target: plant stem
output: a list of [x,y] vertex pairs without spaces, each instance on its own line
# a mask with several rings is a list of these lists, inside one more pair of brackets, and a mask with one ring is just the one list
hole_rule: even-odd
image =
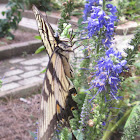
[[119,126],[125,121],[131,112],[132,111],[132,107],[131,109],[127,110],[123,116],[115,125],[111,124],[108,126],[107,130],[108,130],[110,131],[106,131],[106,132],[103,137],[102,140],[106,140],[110,138],[111,135],[117,128]]
[[99,43],[97,46],[96,52],[98,55],[99,51]]
[[105,11],[105,1],[107,0],[103,0],[103,11]]

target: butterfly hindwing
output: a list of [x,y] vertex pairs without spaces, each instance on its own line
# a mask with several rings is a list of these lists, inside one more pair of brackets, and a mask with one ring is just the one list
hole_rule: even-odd
[[[42,93],[41,110],[41,118],[40,122],[41,124],[39,130],[40,130],[39,134],[41,138],[46,137],[49,139],[53,133],[55,128],[56,128],[57,122],[57,121],[61,121],[63,120],[68,121],[68,117],[73,117],[71,110],[71,108],[74,104],[75,107],[75,103],[72,99],[71,94],[69,94],[71,84],[69,80],[65,74],[64,73],[64,69],[61,57],[56,53],[54,53],[49,63],[46,71],[43,89]],[[69,124],[64,124],[67,125]]]

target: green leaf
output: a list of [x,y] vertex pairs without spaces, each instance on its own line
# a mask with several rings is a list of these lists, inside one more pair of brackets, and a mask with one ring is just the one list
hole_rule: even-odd
[[0,80],[0,89],[2,86],[2,80]]
[[136,135],[139,133],[140,119],[139,115],[140,117],[140,105],[138,102],[138,104],[134,106],[125,124],[124,129],[124,134],[122,138],[120,139],[123,140],[134,140]]
[[68,133],[68,140],[72,140],[72,134],[70,133]]
[[29,131],[30,135],[35,139],[37,136],[37,134],[36,134],[31,131]]
[[45,51],[45,47],[43,45],[39,47],[35,52],[35,54],[37,54],[43,51],[44,49]]
[[76,131],[73,131],[73,133],[77,140],[84,140],[84,134],[78,130],[74,130]]
[[79,17],[78,24],[79,25],[82,23],[83,19],[83,17],[81,17],[80,19]]
[[137,113],[137,109],[140,113],[140,105],[135,105],[137,106],[134,106],[131,112],[131,113],[128,118],[125,124],[124,128],[129,127],[132,122],[133,120],[134,122],[134,116],[135,118],[139,118],[139,117]]
[[41,36],[36,36],[33,38],[40,40],[41,40]]
[[7,40],[12,40],[14,39],[10,36],[6,37]]
[[2,11],[2,15],[4,16],[5,15],[5,11]]
[[135,62],[134,65],[135,66],[139,68],[140,68],[140,62]]
[[60,136],[60,140],[69,140],[68,136],[69,132],[68,128],[64,127],[66,128],[63,128],[63,129]]
[[42,71],[41,72],[41,73],[45,73],[47,68],[46,68]]
[[24,7],[22,3],[19,3],[20,8],[24,11]]
[[64,25],[63,23],[64,29],[62,33],[61,32],[61,37],[65,37],[69,38],[70,37],[69,32],[68,32],[71,27],[71,24],[64,23]]
[[0,42],[0,44],[5,45],[3,44],[7,44],[4,42]]

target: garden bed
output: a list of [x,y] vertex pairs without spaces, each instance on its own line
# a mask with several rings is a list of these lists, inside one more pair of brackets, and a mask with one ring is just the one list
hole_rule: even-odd
[[0,140],[33,140],[33,138],[30,134],[37,131],[37,120],[39,115],[40,101],[40,94],[37,95],[33,95],[32,97],[28,97],[27,99],[21,98],[13,99],[7,98],[6,101],[2,100],[0,100],[0,119],[1,117],[0,126]]
[[1,0],[0,4],[1,2],[1,4],[4,3],[8,3],[8,0]]
[[28,54],[35,53],[36,49],[42,45],[42,44],[41,40],[38,40],[34,38],[34,37],[39,34],[37,33],[31,32],[19,30],[17,30],[13,32],[14,36],[15,36],[14,40],[10,40],[12,39],[8,37],[9,38],[4,37],[6,38],[1,38],[0,41],[0,60],[1,60],[17,56],[27,53]]
[[0,47],[3,46],[7,47],[5,46],[15,43],[19,43],[32,40],[36,40],[35,39],[34,37],[39,34],[31,32],[25,32],[21,30],[15,30],[17,31],[13,31],[12,34],[14,35],[14,39],[12,41],[11,37],[0,38]]
[[[44,16],[45,18],[46,16],[47,15],[47,18],[49,23],[52,24],[56,24],[56,26],[58,22],[61,17],[61,15],[60,11],[50,11],[52,12],[47,12],[47,14],[45,13],[46,12],[41,12]],[[36,19],[35,18],[34,14],[32,10],[24,10],[26,11],[22,12],[22,16],[26,18],[32,19]],[[74,28],[77,23],[79,18],[75,16],[71,16],[71,18],[70,22],[73,26]]]
[[[124,20],[126,21],[122,23],[120,20],[119,23],[115,30],[116,34],[119,35],[133,34],[133,33],[139,25],[137,22],[133,21]],[[48,12],[47,15],[48,22],[52,24],[56,24],[56,26],[61,16],[59,11],[51,11],[53,12]],[[22,16],[26,18],[33,19],[35,19],[34,14],[32,10],[24,10],[26,11],[22,12]],[[79,17],[73,16],[72,15],[70,22],[71,23],[73,28],[75,28],[75,27],[77,24]],[[45,16],[46,16],[45,12],[40,12]]]

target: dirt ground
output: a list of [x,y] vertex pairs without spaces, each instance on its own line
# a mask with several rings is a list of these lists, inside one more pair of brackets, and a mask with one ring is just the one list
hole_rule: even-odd
[[12,32],[15,37],[14,40],[10,40],[12,39],[6,37],[4,38],[0,38],[0,46],[4,46],[14,43],[18,43],[31,40],[35,40],[35,38],[34,37],[39,34],[35,33],[29,32],[25,32],[21,30],[17,30]]
[[36,95],[32,95],[34,96],[26,98],[10,99],[3,99],[5,100],[0,99],[0,140],[34,140],[33,136],[31,136],[30,132],[33,133],[37,131],[37,125],[39,113],[40,103],[40,94]]

